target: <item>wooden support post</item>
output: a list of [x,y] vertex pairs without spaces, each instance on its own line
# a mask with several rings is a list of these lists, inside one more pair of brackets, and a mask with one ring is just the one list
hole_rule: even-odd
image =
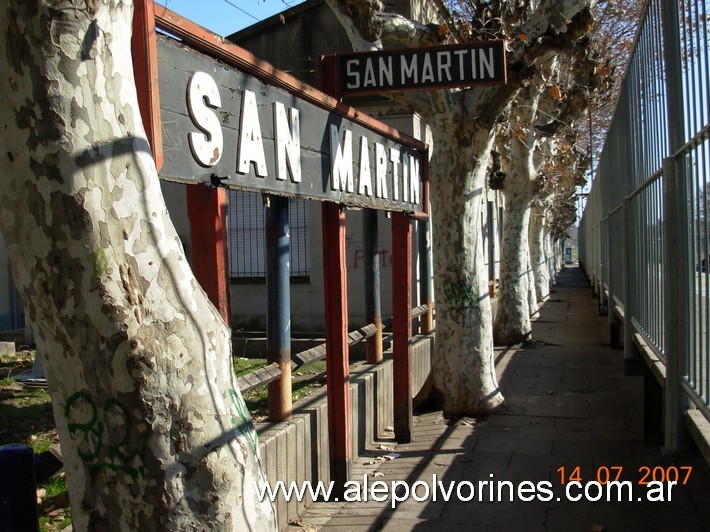
[[344,210],[338,204],[323,202],[322,209],[323,253],[325,280],[326,352],[329,448],[331,480],[334,484],[334,492],[338,497],[344,493],[345,483],[350,480],[352,467],[351,446],[351,410],[350,405],[347,297],[346,235]]
[[412,301],[411,290],[412,268],[412,236],[411,221],[405,213],[393,213],[392,217],[393,265],[393,330],[394,338],[393,342],[394,356],[393,370],[394,376],[394,423],[395,437],[398,443],[407,443],[411,441],[413,408],[412,403],[412,332],[411,315]]
[[267,302],[267,363],[278,363],[281,373],[280,377],[268,385],[268,409],[270,421],[286,421],[291,417],[292,407],[290,303],[289,202],[288,198],[279,196],[270,196],[266,216],[266,280]]
[[153,154],[157,171],[162,167],[163,161],[158,76],[157,51],[155,24],[154,4],[152,0],[135,0],[134,5],[133,31],[131,45],[135,81],[140,111],[147,138]]
[[222,188],[211,188],[202,184],[186,186],[188,215],[190,226],[192,257],[192,268],[196,278],[207,294],[210,300],[217,308],[225,323],[229,324],[229,289],[226,233],[227,233],[227,190]]
[[380,266],[379,243],[377,211],[372,209],[364,209],[363,215],[364,254],[365,268],[364,280],[365,288],[366,322],[374,324],[377,328],[376,333],[367,339],[367,362],[371,364],[381,363],[383,359],[381,302],[380,281]]

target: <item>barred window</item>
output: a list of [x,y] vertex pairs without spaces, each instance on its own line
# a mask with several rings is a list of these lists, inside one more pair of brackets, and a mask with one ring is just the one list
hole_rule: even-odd
[[[261,194],[237,190],[229,190],[228,230],[228,245],[230,277],[234,282],[263,282],[266,274],[265,235],[265,222],[266,212]],[[306,200],[289,197],[290,262],[292,279],[307,280],[310,274],[309,253],[309,231],[308,206]]]

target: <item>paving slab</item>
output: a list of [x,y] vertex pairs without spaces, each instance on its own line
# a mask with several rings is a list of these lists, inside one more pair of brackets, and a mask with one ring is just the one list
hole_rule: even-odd
[[[607,318],[598,316],[598,303],[579,268],[565,268],[550,298],[541,308],[533,324],[534,345],[525,348],[514,346],[495,348],[499,383],[506,400],[506,409],[486,420],[466,420],[450,423],[438,412],[419,413],[413,421],[413,441],[409,444],[386,443],[400,456],[390,461],[373,461],[375,457],[391,452],[376,448],[353,464],[356,481],[368,473],[370,485],[378,480],[391,487],[393,482],[407,482],[394,492],[403,499],[406,489],[414,489],[420,501],[411,498],[392,505],[392,498],[382,502],[316,502],[306,509],[300,522],[325,531],[506,531],[657,531],[676,530],[710,531],[710,469],[698,453],[665,457],[658,446],[643,443],[641,378],[624,376],[623,353],[610,348]],[[669,488],[666,483],[653,493],[643,481],[652,479],[653,472],[666,475],[690,473],[688,481]],[[622,484],[597,484],[617,477]],[[648,501],[649,495],[660,496],[665,500]],[[584,501],[585,488],[588,496],[596,501]]]

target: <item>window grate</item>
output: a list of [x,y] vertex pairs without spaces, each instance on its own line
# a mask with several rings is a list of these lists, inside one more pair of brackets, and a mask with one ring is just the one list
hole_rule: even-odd
[[[264,280],[266,275],[265,244],[265,211],[261,194],[257,193],[230,189],[229,194],[228,229],[228,246],[230,277],[234,280],[243,282]],[[292,278],[307,278],[310,273],[309,248],[310,242],[308,212],[306,199],[289,198],[290,261]]]

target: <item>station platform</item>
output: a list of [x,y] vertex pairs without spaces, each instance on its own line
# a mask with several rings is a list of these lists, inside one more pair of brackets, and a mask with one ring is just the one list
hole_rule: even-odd
[[[623,352],[610,347],[608,318],[599,315],[598,304],[581,269],[569,266],[561,271],[550,298],[542,305],[533,325],[534,343],[525,347],[517,346],[495,349],[499,383],[506,400],[506,409],[485,420],[461,419],[451,423],[438,412],[418,413],[415,418],[412,444],[399,444],[387,440],[354,463],[353,479],[362,482],[365,474],[370,482],[383,481],[390,491],[394,480],[408,485],[396,484],[395,494],[402,499],[412,488],[419,501],[411,497],[393,506],[391,493],[384,501],[313,502],[291,530],[416,531],[635,531],[710,530],[710,468],[699,453],[665,456],[660,445],[643,442],[643,380],[639,377],[624,376]],[[653,480],[678,482],[674,486],[649,484]],[[625,483],[609,486],[607,480]]]

